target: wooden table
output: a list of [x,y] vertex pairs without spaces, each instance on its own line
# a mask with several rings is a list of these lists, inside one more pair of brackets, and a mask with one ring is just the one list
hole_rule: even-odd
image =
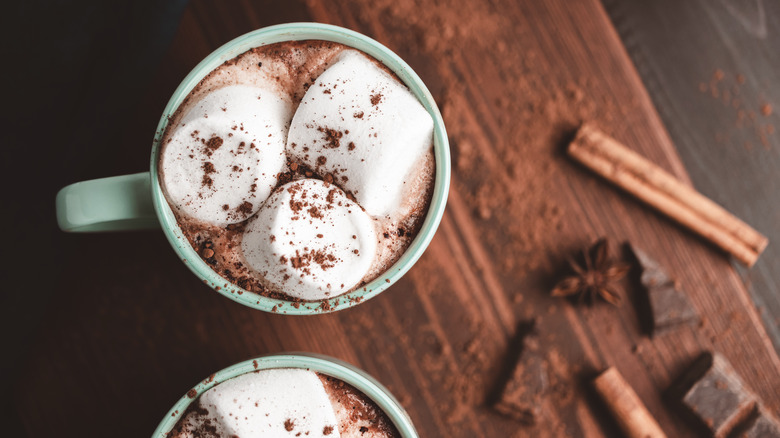
[[[780,411],[780,363],[742,282],[724,254],[568,161],[562,149],[581,120],[589,120],[686,181],[687,174],[614,28],[598,0],[519,2],[499,0],[481,6],[453,0],[421,5],[389,0],[368,7],[359,2],[290,4],[282,11],[268,11],[249,2],[227,6],[220,2],[193,1],[186,10],[174,40],[142,102],[116,142],[105,145],[118,150],[109,159],[89,150],[75,150],[100,168],[82,167],[70,178],[61,170],[62,184],[85,178],[144,170],[153,129],[165,103],[180,80],[205,55],[233,37],[262,26],[288,21],[318,21],[349,27],[377,39],[406,59],[425,81],[440,104],[451,139],[455,169],[448,207],[437,235],[420,261],[402,280],[380,296],[351,310],[303,318],[251,311],[205,288],[178,260],[160,232],[98,235],[51,234],[53,284],[62,288],[53,294],[18,381],[14,405],[29,436],[84,435],[147,436],[178,397],[211,372],[256,355],[294,350],[328,354],[360,366],[389,387],[404,404],[422,436],[613,436],[618,429],[585,382],[610,364],[617,367],[670,436],[692,436],[695,432],[661,399],[665,389],[699,353],[710,348],[722,352],[771,410]],[[623,282],[624,305],[581,308],[547,294],[564,269],[566,256],[604,235],[616,242],[630,241],[647,249],[677,277],[705,321],[652,340],[641,331],[636,308],[638,289],[629,281]],[[494,413],[489,406],[512,367],[518,327],[535,320],[543,351],[550,364],[552,388],[539,423],[531,428]]]

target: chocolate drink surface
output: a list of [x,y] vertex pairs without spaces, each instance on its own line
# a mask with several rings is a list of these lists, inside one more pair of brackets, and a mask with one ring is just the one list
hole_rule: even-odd
[[173,438],[269,437],[339,437],[384,438],[399,437],[400,435],[385,413],[369,398],[357,389],[338,379],[305,369],[280,368],[255,371],[222,382],[200,395],[190,406],[168,435]]
[[432,193],[435,167],[432,143],[433,120],[407,88],[377,60],[344,45],[322,41],[289,41],[255,48],[228,61],[207,75],[192,91],[172,117],[163,137],[159,166],[163,191],[185,236],[201,258],[225,279],[245,290],[280,299],[296,301],[316,301],[331,298],[361,287],[379,276],[401,257],[419,231],[428,209]]

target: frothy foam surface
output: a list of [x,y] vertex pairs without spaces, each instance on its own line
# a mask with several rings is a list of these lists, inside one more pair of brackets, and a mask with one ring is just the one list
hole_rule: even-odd
[[292,120],[287,142],[288,152],[297,160],[307,165],[323,176],[330,174],[346,190],[352,193],[362,207],[371,215],[389,217],[397,214],[402,204],[405,183],[432,143],[433,120],[413,94],[395,79],[359,52],[349,50],[341,53],[337,61],[321,74],[305,94]]
[[243,221],[255,213],[277,183],[277,177],[287,161],[284,149],[288,126],[292,111],[290,103],[276,92],[252,86],[232,85],[214,91],[198,102],[180,121],[171,135],[162,155],[163,170],[162,175],[168,199],[184,212],[192,217],[214,225],[224,225]]
[[303,179],[283,186],[276,190],[246,227],[242,242],[242,250],[248,263],[276,287],[294,297],[306,300],[316,300],[338,295],[351,289],[365,276],[373,262],[377,242],[372,219],[337,186],[313,179]]
[[[198,410],[193,411],[182,420],[180,437],[212,436],[217,437],[278,437],[287,438],[296,436],[336,438],[340,436],[338,424],[331,402],[319,377],[313,372],[300,369],[270,369],[239,376],[218,384],[201,395]],[[207,436],[204,431],[212,431]]]

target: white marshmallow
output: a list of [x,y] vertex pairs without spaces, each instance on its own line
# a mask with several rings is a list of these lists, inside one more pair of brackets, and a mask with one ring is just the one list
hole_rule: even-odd
[[396,211],[402,202],[404,183],[432,143],[433,120],[414,95],[396,80],[359,52],[349,50],[339,55],[339,60],[323,72],[305,94],[292,120],[287,143],[288,153],[296,159],[314,169],[321,175],[332,173],[337,184],[354,195],[360,205],[372,216],[389,216]]
[[286,159],[284,148],[287,130],[292,112],[290,103],[276,93],[265,89],[242,85],[234,85],[221,88],[209,94],[200,101],[184,116],[165,146],[162,155],[162,176],[169,200],[190,216],[214,225],[223,225],[243,221],[256,212],[276,184],[278,175],[283,169]]
[[339,437],[339,429],[331,403],[320,379],[314,372],[301,369],[270,369],[245,374],[218,384],[201,395],[200,406],[208,412],[205,416],[195,413],[185,418],[182,436],[190,436],[203,424],[207,422],[216,428],[216,436],[265,437],[322,437],[325,427],[329,426],[333,428],[328,438]]
[[241,246],[246,262],[267,280],[287,295],[306,300],[318,300],[336,296],[353,288],[367,274],[375,256],[377,241],[373,220],[338,187],[319,180],[305,179],[286,184],[273,192],[255,217],[246,225]]

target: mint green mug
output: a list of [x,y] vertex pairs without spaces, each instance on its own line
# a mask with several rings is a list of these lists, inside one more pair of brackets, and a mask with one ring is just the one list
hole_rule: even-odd
[[290,368],[305,369],[324,374],[341,380],[353,386],[375,402],[385,413],[400,433],[403,438],[417,438],[418,435],[408,415],[401,405],[386,388],[365,372],[349,364],[327,356],[309,353],[289,353],[277,355],[262,356],[239,363],[224,369],[197,384],[192,390],[179,399],[162,420],[153,434],[152,438],[166,438],[191,403],[201,394],[219,383],[231,378],[259,370],[267,369]]
[[[72,184],[60,190],[56,199],[57,220],[61,229],[70,232],[93,232],[161,228],[181,260],[204,282],[223,295],[242,304],[256,309],[287,314],[309,314],[335,311],[350,307],[378,295],[403,276],[420,257],[430,242],[440,222],[446,203],[451,175],[449,143],[441,115],[432,96],[418,75],[398,56],[375,40],[350,30],[335,26],[317,23],[291,23],[262,28],[238,37],[219,48],[198,64],[181,83],[169,101],[159,122],[153,142],[149,172],[94,180]],[[379,60],[396,74],[420,101],[434,119],[434,152],[436,164],[435,186],[429,210],[419,233],[397,263],[368,285],[350,293],[317,302],[293,302],[271,298],[245,290],[226,281],[198,256],[183,234],[161,190],[158,171],[160,141],[169,119],[188,94],[207,74],[226,61],[252,48],[273,43],[309,39],[333,41],[358,49]]]

